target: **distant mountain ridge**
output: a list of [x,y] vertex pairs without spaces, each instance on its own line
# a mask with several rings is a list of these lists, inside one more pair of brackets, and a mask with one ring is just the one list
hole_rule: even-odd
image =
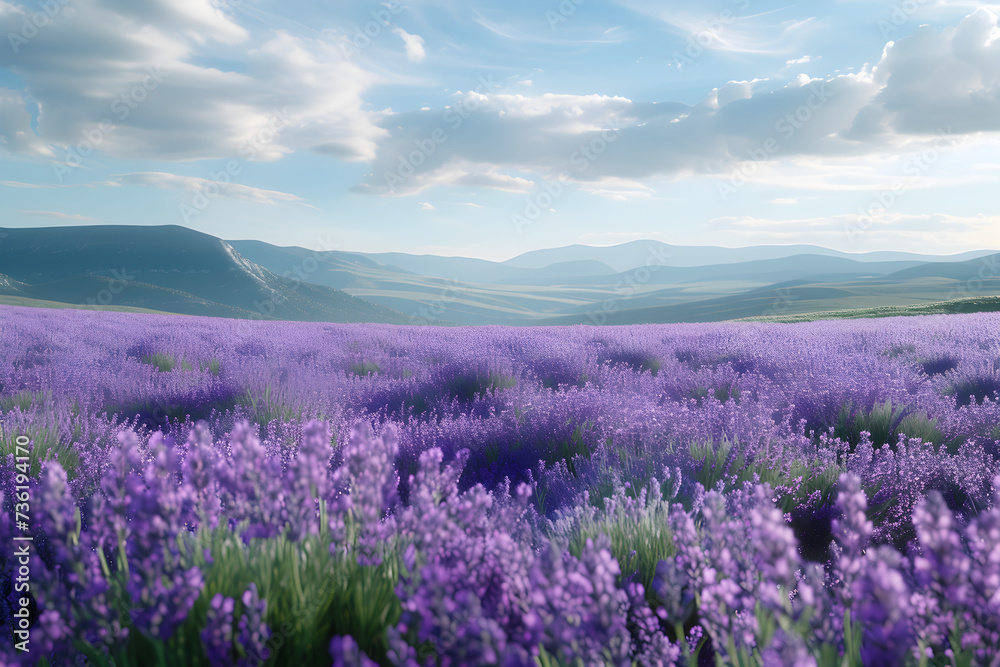
[[357,322],[405,322],[405,316],[383,306],[371,304],[335,289],[280,276],[246,259],[222,239],[179,226],[92,226],[37,228],[0,228],[0,275],[0,295],[71,303],[130,306],[175,313],[243,318]]
[[1000,294],[1000,255],[985,250],[950,256],[928,256],[891,252],[855,255],[812,246],[761,246],[748,248],[680,247],[649,240],[605,247],[571,246],[528,253],[502,263],[463,257],[311,250],[294,246],[282,247],[255,240],[227,241],[179,226],[86,226],[31,229],[0,228],[0,304],[64,304],[240,318],[457,325],[557,325],[711,321],[889,307],[916,307],[955,299]]
[[776,259],[798,255],[821,255],[849,259],[860,262],[906,261],[929,262],[947,262],[962,261],[996,253],[998,250],[985,250],[942,256],[889,251],[861,253],[848,253],[813,245],[771,245],[731,248],[712,246],[678,246],[651,240],[638,240],[611,246],[599,246],[575,245],[527,252],[505,261],[505,265],[522,268],[540,268],[558,262],[590,260],[603,262],[618,271],[625,271],[643,265],[649,260],[669,266],[690,267]]

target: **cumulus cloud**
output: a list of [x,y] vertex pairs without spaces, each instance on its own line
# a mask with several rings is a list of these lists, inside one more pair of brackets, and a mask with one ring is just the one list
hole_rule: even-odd
[[981,8],[954,27],[939,32],[927,26],[920,27],[913,34],[888,48],[875,71],[877,81],[883,86],[873,102],[867,122],[875,128],[888,127],[897,132],[918,134],[949,130],[956,133],[1000,130],[1000,26],[997,14],[987,8]]
[[414,34],[410,34],[401,28],[397,27],[393,29],[393,33],[399,36],[403,41],[407,57],[411,62],[421,62],[425,59],[426,55],[424,47],[425,41],[421,36]]
[[410,195],[436,185],[464,185],[493,178],[492,188],[499,184],[493,174],[522,174],[509,183],[516,192],[536,181],[577,181],[594,193],[619,199],[645,195],[641,188],[604,188],[598,184],[614,178],[635,182],[653,177],[704,174],[729,175],[739,162],[769,163],[789,159],[826,159],[887,154],[934,142],[938,133],[967,134],[1000,130],[1000,33],[997,15],[983,8],[946,31],[925,28],[887,47],[879,62],[853,73],[816,80],[804,75],[781,87],[767,80],[732,81],[711,92],[698,105],[638,103],[626,98],[598,95],[519,95],[479,92],[459,94],[454,104],[443,109],[395,114],[382,123],[389,136],[380,142],[372,172],[356,190],[378,194]]
[[[374,124],[375,114],[364,110],[363,94],[374,78],[331,43],[293,36],[279,29],[251,41],[246,30],[209,0],[131,2],[127,0],[75,0],[72,19],[58,16],[18,49],[0,48],[0,65],[22,78],[27,96],[38,103],[38,139],[7,140],[7,150],[38,154],[40,141],[66,149],[84,143],[115,157],[185,160],[233,157],[272,160],[294,150],[311,149],[346,160],[371,159],[384,132]],[[0,0],[0,34],[20,34],[28,9]],[[0,101],[0,128],[25,129],[23,116],[15,123],[8,117],[18,101]],[[114,129],[99,130],[102,120]],[[281,124],[282,113],[292,120]]]

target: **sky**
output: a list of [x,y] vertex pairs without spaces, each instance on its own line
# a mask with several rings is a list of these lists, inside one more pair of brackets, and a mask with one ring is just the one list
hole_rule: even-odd
[[29,227],[105,224],[182,225],[217,236],[328,250],[456,255],[502,260],[530,250],[574,244],[609,245],[643,238],[683,245],[815,244],[850,252],[894,250],[939,254],[1000,247],[1000,5],[933,0],[782,2],[763,0],[587,0],[276,2],[268,0],[0,0],[0,226]]

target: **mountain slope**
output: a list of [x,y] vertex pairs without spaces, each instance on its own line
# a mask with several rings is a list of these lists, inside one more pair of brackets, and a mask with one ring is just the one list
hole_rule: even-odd
[[9,278],[10,285],[0,284],[0,294],[63,302],[137,307],[177,313],[245,318],[349,322],[405,322],[403,314],[356,298],[338,290],[279,276],[242,257],[231,246],[218,238],[178,226],[88,226],[32,229],[0,229],[4,235],[0,250],[0,271]]
[[847,253],[812,245],[758,246],[739,248],[729,248],[710,246],[677,246],[650,240],[640,240],[612,246],[596,246],[574,245],[558,248],[532,251],[505,261],[506,265],[524,268],[539,268],[558,262],[589,260],[600,261],[622,272],[645,265],[651,260],[668,266],[685,267],[705,266],[763,260],[770,260],[804,254],[837,257],[863,262],[907,261],[920,262],[951,262],[972,259],[997,252],[993,251],[976,251],[949,256],[923,255],[899,252]]

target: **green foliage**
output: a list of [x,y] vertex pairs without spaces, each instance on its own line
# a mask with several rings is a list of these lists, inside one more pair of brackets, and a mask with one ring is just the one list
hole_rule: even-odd
[[638,510],[625,508],[625,491],[619,487],[617,500],[612,494],[613,503],[605,503],[605,510],[593,515],[586,515],[575,525],[568,542],[568,550],[578,558],[585,547],[587,539],[595,539],[602,533],[610,538],[612,554],[620,564],[622,572],[619,578],[626,578],[634,572],[638,572],[638,579],[651,596],[651,584],[659,561],[671,557],[676,551],[668,521],[669,502],[663,498],[659,488],[648,488],[645,507]]
[[26,431],[15,432],[0,423],[0,460],[6,461],[8,456],[17,456],[17,438],[22,436],[30,439],[28,459],[28,475],[35,480],[40,476],[42,465],[47,461],[54,460],[59,462],[66,472],[69,479],[75,479],[79,463],[79,454],[71,444],[81,438],[81,430],[78,424],[74,426],[67,439],[61,437],[61,429],[58,423],[49,418],[38,417]]
[[1000,377],[992,374],[983,374],[956,382],[948,389],[948,393],[955,396],[959,406],[967,406],[971,404],[982,404],[986,398],[992,399],[1000,390]]
[[744,321],[760,321],[789,323],[835,319],[860,319],[941,314],[988,312],[1000,312],[1000,296],[981,296],[940,302],[898,306],[886,306],[870,308],[836,310],[798,314],[794,315],[766,316],[743,318]]
[[354,375],[359,377],[379,374],[381,371],[379,364],[375,362],[362,361],[352,363],[349,367],[349,372]]
[[701,406],[704,398],[708,397],[708,390],[703,387],[699,386],[688,390],[687,394],[688,398],[694,399],[697,402],[698,406]]
[[579,456],[589,460],[592,454],[592,449],[585,434],[594,427],[594,422],[589,420],[581,424],[577,425],[569,437],[552,443],[549,455],[546,459],[546,463],[554,463],[560,460],[564,460],[571,474],[577,475],[576,457]]
[[946,441],[943,433],[938,427],[938,420],[929,418],[924,412],[917,412],[908,415],[901,421],[896,431],[910,438],[919,438],[925,442],[937,444],[941,444]]
[[741,391],[732,381],[724,383],[710,391],[707,387],[697,386],[692,388],[687,391],[687,397],[696,401],[697,405],[700,407],[705,399],[711,394],[715,399],[721,402],[726,402],[733,399],[738,404],[741,398]]
[[[386,550],[382,564],[375,566],[359,566],[355,555],[340,551],[331,555],[329,548],[330,538],[326,532],[293,543],[283,537],[250,540],[247,545],[229,528],[205,529],[180,539],[184,566],[198,565],[205,574],[205,584],[188,617],[168,641],[153,640],[132,627],[127,644],[109,656],[80,641],[77,645],[96,667],[143,667],[151,665],[187,665],[205,667],[209,664],[199,636],[205,625],[210,601],[217,592],[235,599],[234,627],[243,610],[240,598],[251,582],[256,584],[260,597],[268,601],[265,619],[271,631],[270,654],[262,665],[329,666],[329,644],[333,636],[351,634],[368,656],[385,661],[387,627],[398,622],[400,606],[394,590],[400,573],[400,558],[392,547]],[[111,572],[111,605],[126,617],[134,604],[125,593],[123,572]],[[206,549],[212,560],[205,560]]]
[[26,390],[10,396],[0,398],[0,412],[7,412],[17,409],[22,412],[26,412],[35,406],[41,407],[44,405],[51,403],[52,396],[51,391],[35,392]]
[[238,402],[249,409],[251,413],[250,419],[260,425],[265,425],[275,420],[288,421],[298,420],[302,418],[303,414],[302,410],[278,396],[273,384],[267,383],[261,392],[248,388]]
[[693,464],[693,479],[707,489],[714,489],[721,483],[726,491],[741,487],[746,482],[768,483],[777,491],[778,505],[785,512],[790,512],[816,492],[820,492],[820,505],[830,499],[834,493],[840,470],[836,465],[828,465],[818,460],[808,461],[792,452],[764,451],[750,461],[737,442],[724,438],[719,442],[692,442],[689,449]]
[[740,403],[741,391],[733,382],[727,382],[714,390],[714,397],[721,402],[725,402],[731,399],[737,403]]
[[[856,411],[851,403],[845,403],[841,408],[834,431],[834,435],[849,443],[853,449],[859,444],[861,431],[869,432],[874,447],[887,445],[894,448],[902,434],[910,438],[919,438],[926,442],[938,445],[945,443],[944,433],[938,428],[938,420],[929,418],[923,411],[914,412],[908,406],[893,406],[890,399],[883,403],[874,405],[869,411],[859,407]],[[947,443],[950,450],[956,443]]]
[[[161,372],[170,372],[177,368],[183,371],[193,371],[194,367],[193,363],[184,358],[179,359],[175,356],[167,353],[153,353],[155,354],[146,355],[141,358],[141,362],[155,367]],[[198,361],[198,367],[200,372],[207,370],[214,376],[218,377],[220,370],[220,365],[218,360],[213,358],[207,362]]]
[[150,355],[146,355],[142,357],[141,361],[146,364],[154,366],[161,372],[171,372],[177,364],[175,357],[165,353],[155,353]]
[[912,355],[916,353],[916,346],[911,343],[906,344],[898,344],[894,345],[884,352],[883,355],[889,358],[894,359],[899,357]]
[[893,406],[890,400],[882,404],[877,404],[867,411],[863,408],[854,409],[853,405],[849,402],[842,405],[834,431],[834,435],[851,444],[852,450],[859,444],[861,431],[866,431],[870,433],[873,445],[877,447],[890,443],[895,443],[896,439],[894,435],[897,427],[906,413],[906,408],[902,406]]
[[501,375],[494,372],[485,373],[478,371],[457,374],[443,383],[446,395],[462,402],[471,402],[478,395],[484,395],[490,392],[495,392],[516,386],[517,382],[516,378]]
[[199,369],[202,373],[207,370],[212,376],[217,377],[220,375],[220,363],[218,359],[213,358],[207,362],[199,362]]

